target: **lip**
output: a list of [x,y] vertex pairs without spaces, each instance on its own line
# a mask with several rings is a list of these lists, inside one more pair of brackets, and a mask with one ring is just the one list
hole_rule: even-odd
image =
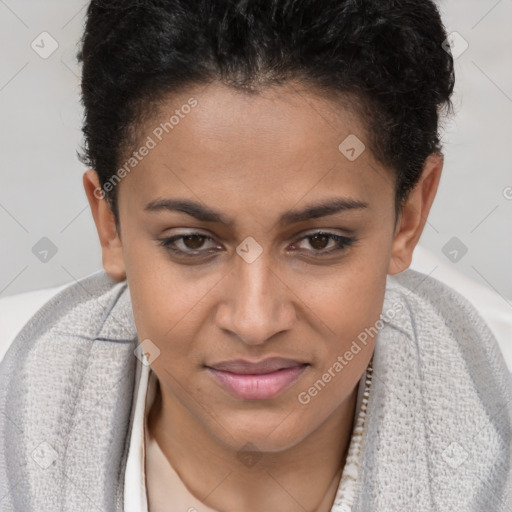
[[209,366],[207,367],[216,370],[245,375],[256,375],[267,374],[279,370],[303,365],[306,362],[280,357],[273,357],[258,361],[251,361],[242,359],[223,361]]
[[[309,364],[295,361],[274,358],[258,363],[249,363],[245,361],[232,361],[219,364],[214,367],[207,367],[208,371],[220,385],[236,398],[247,400],[261,400],[273,398],[292,385],[302,374]],[[219,369],[219,366],[237,370],[237,372],[228,371],[224,369]],[[279,364],[287,364],[276,369]]]

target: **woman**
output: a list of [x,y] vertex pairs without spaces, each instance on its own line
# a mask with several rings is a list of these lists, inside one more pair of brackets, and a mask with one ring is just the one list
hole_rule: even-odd
[[437,191],[443,164],[438,124],[443,107],[450,111],[454,81],[452,56],[445,50],[447,36],[434,3],[427,1],[142,1],[91,2],[81,48],[85,149],[80,159],[90,167],[82,179],[102,246],[104,270],[81,280],[47,303],[18,336],[0,366],[3,452],[0,457],[1,510],[300,511],[503,511],[511,509],[511,389],[505,364],[493,334],[471,304],[446,285],[408,268]]

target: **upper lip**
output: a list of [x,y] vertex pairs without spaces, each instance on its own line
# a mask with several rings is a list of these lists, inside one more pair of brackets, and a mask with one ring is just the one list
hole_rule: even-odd
[[220,362],[207,367],[217,370],[239,374],[267,374],[281,369],[299,366],[301,366],[308,363],[290,359],[277,357],[273,357],[257,362],[253,362],[240,359]]

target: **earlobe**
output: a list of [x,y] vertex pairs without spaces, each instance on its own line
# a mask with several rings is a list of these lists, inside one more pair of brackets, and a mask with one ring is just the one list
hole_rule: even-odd
[[97,173],[92,169],[88,169],[83,176],[83,185],[90,207],[102,248],[102,256],[103,268],[112,279],[120,282],[126,280],[126,275],[122,247],[122,243],[116,227],[114,216],[104,196],[105,195],[100,185],[99,179]]
[[443,166],[443,155],[434,153],[427,157],[420,179],[414,189],[410,191],[409,195],[403,206],[395,231],[388,270],[388,274],[394,275],[406,270],[411,264],[413,252],[421,236],[437,191]]

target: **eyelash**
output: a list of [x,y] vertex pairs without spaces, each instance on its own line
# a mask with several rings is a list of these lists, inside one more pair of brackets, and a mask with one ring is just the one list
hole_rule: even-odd
[[[305,236],[298,240],[297,244],[304,240],[312,238],[319,235],[326,236],[337,243],[337,247],[329,250],[312,250],[315,252],[321,257],[328,256],[332,254],[343,250],[353,245],[358,240],[354,237],[347,237],[328,232],[319,231]],[[170,246],[172,244],[181,239],[195,236],[208,240],[213,240],[212,238],[199,232],[191,232],[180,235],[159,239],[160,245],[169,251],[184,257],[188,257],[192,258],[202,255],[197,252],[207,252],[200,249],[184,251]]]

